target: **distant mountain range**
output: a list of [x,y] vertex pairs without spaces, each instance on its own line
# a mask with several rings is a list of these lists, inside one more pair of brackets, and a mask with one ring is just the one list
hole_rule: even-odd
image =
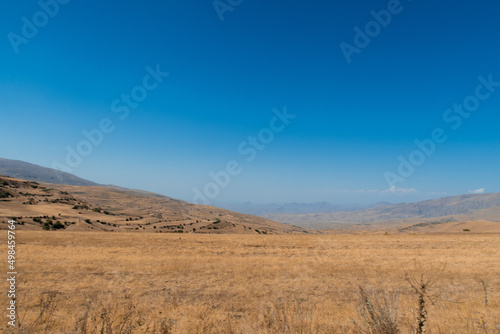
[[[326,202],[312,203],[257,204],[250,203],[232,204],[222,204],[217,206],[223,209],[262,217],[269,220],[314,229],[349,228],[364,226],[403,226],[420,222],[451,221],[469,221],[484,220],[492,222],[500,222],[500,192],[490,194],[467,194],[423,201],[419,202],[394,204],[382,202],[373,205],[335,204]],[[18,179],[63,185],[84,186],[77,191],[70,189],[75,194],[85,194],[86,201],[91,201],[92,196],[88,196],[92,191],[81,190],[86,187],[103,186],[91,181],[83,179],[71,174],[21,161],[0,158],[0,174]],[[103,187],[125,192],[130,196],[138,196],[145,197],[151,200],[155,197],[162,201],[175,202],[183,207],[190,204],[166,196],[155,194],[140,190],[132,190],[109,185]],[[275,226],[272,230],[286,230],[300,233],[298,229],[291,227],[289,229]],[[273,222],[258,219],[260,225],[273,225]],[[122,208],[121,199],[116,206]],[[213,210],[210,212],[218,212],[221,210]],[[145,208],[151,209],[145,203]]]
[[431,218],[434,220],[451,221],[484,220],[500,222],[500,193],[492,193],[490,194],[468,194],[435,199],[412,203],[403,203],[391,205],[384,205],[362,210],[325,213],[287,214],[273,214],[263,215],[263,217],[274,220],[311,228],[331,228],[337,226],[343,227],[357,225],[377,225],[404,222],[411,219],[427,220]]
[[305,203],[281,203],[261,204],[257,204],[249,202],[243,203],[227,203],[213,204],[217,207],[253,215],[288,214],[324,213],[330,213],[342,211],[354,211],[363,210],[380,206],[385,206],[390,205],[393,203],[381,202],[372,205],[352,204],[336,204],[327,202]]

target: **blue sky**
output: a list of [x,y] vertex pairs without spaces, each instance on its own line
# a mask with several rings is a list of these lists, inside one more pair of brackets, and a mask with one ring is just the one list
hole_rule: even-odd
[[[475,94],[479,76],[500,83],[499,3],[494,1],[382,1],[218,1],[219,14],[211,1],[118,1],[61,1],[56,12],[53,0],[46,0],[52,7],[33,1],[4,3],[1,13],[0,112],[3,130],[0,157],[27,161],[49,167],[56,162],[66,166],[67,148],[74,149],[87,138],[81,132],[96,130],[103,119],[111,120],[113,128],[74,167],[68,166],[75,175],[95,181],[148,190],[193,202],[197,188],[209,202],[302,202],[327,201],[341,203],[404,202],[477,191],[500,192],[499,161],[500,87],[481,88],[482,95],[489,93],[460,125],[443,118],[449,108]],[[112,106],[122,95],[141,92],[144,77],[157,68],[168,73],[123,120]],[[399,175],[400,156],[406,159],[418,148],[414,141],[430,139],[435,129],[442,129],[447,140],[440,144],[406,177]],[[349,64],[340,47],[343,42],[355,47],[356,27],[366,34],[366,25],[375,20],[372,11],[390,13],[390,22],[370,32],[370,43],[351,55]],[[250,149],[249,136],[269,135],[270,121],[285,110],[295,117],[286,121],[261,150],[254,147],[256,155],[252,161],[237,148]],[[216,182],[208,173],[226,170],[228,162],[238,163],[238,171]],[[387,172],[400,177],[396,183],[387,182]],[[25,27],[26,23],[35,24],[36,33]],[[42,12],[46,6],[54,17]]]

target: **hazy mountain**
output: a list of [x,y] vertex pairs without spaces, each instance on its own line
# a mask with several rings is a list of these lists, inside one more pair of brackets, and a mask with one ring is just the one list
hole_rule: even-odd
[[96,186],[100,184],[80,178],[74,175],[50,168],[43,167],[35,164],[28,163],[23,161],[0,158],[0,175],[3,175],[30,181],[43,182],[57,184],[75,185],[82,186]]
[[243,203],[224,203],[214,204],[215,206],[226,209],[254,215],[287,214],[324,213],[329,213],[341,211],[353,211],[365,209],[380,205],[379,204],[371,205],[349,204],[335,204],[327,202],[305,203],[281,203],[257,204],[249,202]]
[[[191,216],[201,221],[206,214],[207,219],[215,219],[219,214],[235,221],[259,221],[259,226],[272,225],[269,220],[310,228],[319,228],[346,227],[403,223],[414,223],[418,220],[424,221],[432,218],[438,221],[454,221],[477,220],[500,221],[500,193],[486,194],[469,194],[435,199],[412,203],[393,204],[385,202],[380,202],[373,205],[335,204],[326,202],[310,203],[256,204],[248,202],[237,204],[223,204],[218,206],[223,209],[205,206],[197,206],[169,197],[140,190],[134,190],[113,186],[101,186],[94,182],[83,179],[71,174],[21,161],[0,158],[0,174],[18,179],[62,185],[56,188],[70,193],[95,206],[104,205],[109,208],[113,208],[124,214],[133,213],[139,215],[141,211],[154,215],[155,212],[163,213],[168,216],[175,215],[179,208],[197,213]],[[268,231],[289,230],[286,228],[274,226]],[[249,216],[244,218],[235,212],[263,217],[263,218]],[[289,231],[298,232],[296,228],[290,227]],[[173,204],[178,209],[169,209]],[[76,186],[65,189],[66,186]],[[227,210],[235,211],[230,214]]]
[[435,199],[412,203],[403,203],[391,205],[381,205],[364,210],[323,213],[292,214],[288,213],[263,215],[265,218],[311,228],[327,228],[331,226],[340,225],[364,224],[368,223],[385,222],[417,218],[419,219],[434,218],[439,218],[451,220],[456,219],[462,220],[475,219],[484,219],[492,221],[500,221],[500,193],[493,193],[489,194],[468,194]]

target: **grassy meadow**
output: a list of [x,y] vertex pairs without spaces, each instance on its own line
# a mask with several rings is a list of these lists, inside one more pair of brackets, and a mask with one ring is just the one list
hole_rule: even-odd
[[[216,235],[45,231],[17,231],[18,301],[22,333],[299,333],[500,333],[500,235],[462,235],[378,235]],[[8,305],[5,292],[0,299],[0,305]],[[4,318],[1,330],[7,332],[7,322]],[[419,329],[416,319],[425,320]],[[6,259],[5,249],[1,255]]]

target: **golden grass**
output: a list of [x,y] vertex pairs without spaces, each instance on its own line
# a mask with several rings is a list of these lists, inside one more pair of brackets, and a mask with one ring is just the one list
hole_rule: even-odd
[[[397,321],[402,333],[410,333],[416,322],[417,297],[405,278],[405,273],[419,279],[421,274],[435,282],[429,289],[427,329],[429,333],[500,333],[500,306],[499,297],[500,275],[500,239],[497,235],[218,235],[81,232],[18,231],[18,300],[22,324],[29,333],[112,333],[143,333],[360,333],[365,323],[360,315],[359,287],[377,303],[397,295]],[[485,305],[485,294],[481,280],[487,284],[488,305]],[[1,294],[0,305],[7,305],[6,294]],[[6,264],[6,246],[0,250]],[[45,313],[35,322],[43,308]],[[6,328],[5,316],[1,329]]]

